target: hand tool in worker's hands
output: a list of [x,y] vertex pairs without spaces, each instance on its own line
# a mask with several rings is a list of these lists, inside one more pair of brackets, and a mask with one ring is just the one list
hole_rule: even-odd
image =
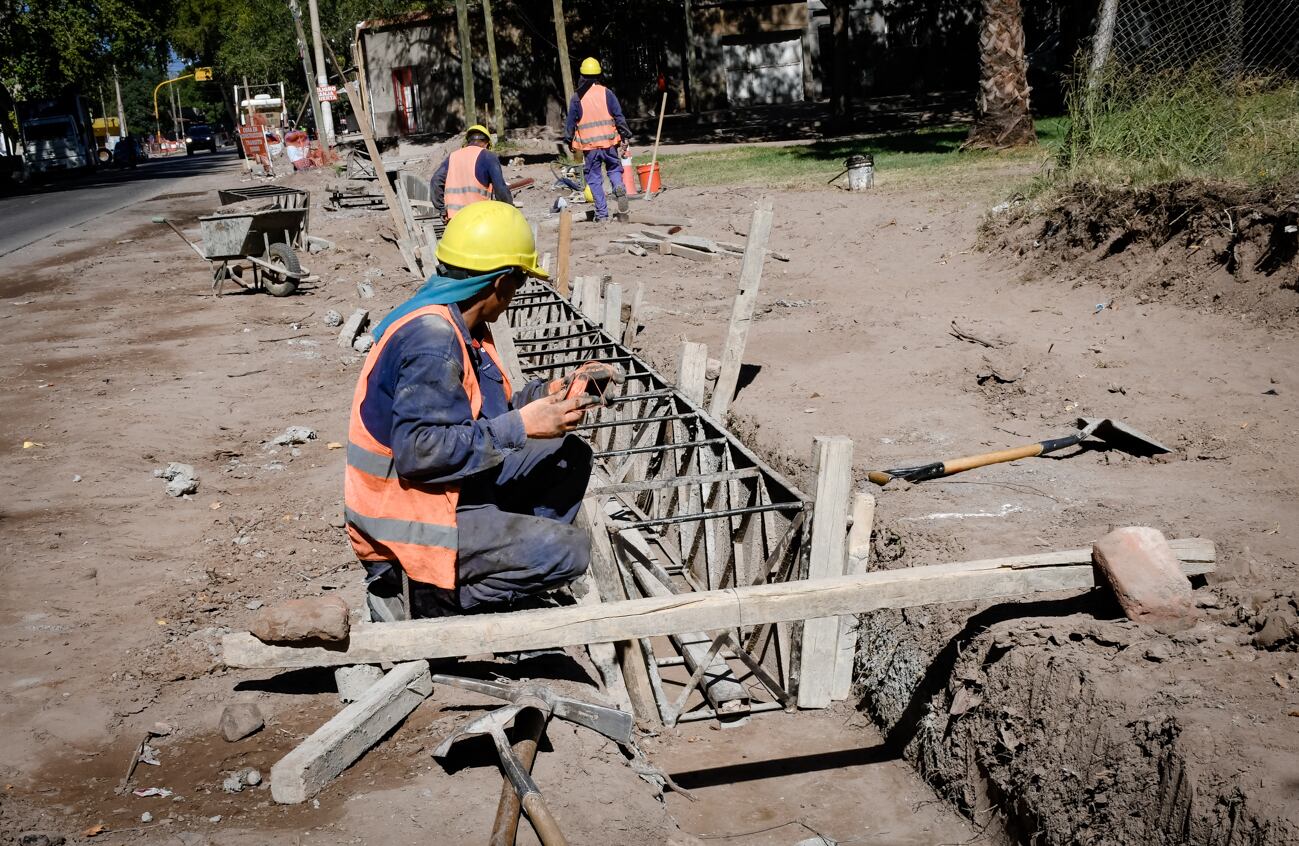
[[1078,430],[1064,437],[1049,439],[1019,447],[922,465],[869,472],[868,479],[880,486],[899,478],[911,482],[917,482],[939,478],[979,467],[1047,454],[1071,447],[1093,437],[1113,448],[1139,456],[1147,456],[1171,452],[1172,450],[1141,432],[1117,420],[1106,418],[1089,418],[1079,417],[1076,422]]
[[465,737],[486,734],[491,736],[500,758],[502,770],[512,786],[512,803],[504,793],[497,814],[492,843],[508,844],[513,838],[506,839],[502,833],[507,826],[512,832],[520,807],[527,813],[543,846],[558,846],[566,842],[529,772],[531,761],[525,764],[515,752],[505,735],[504,728],[527,710],[539,712],[543,718],[535,732],[538,739],[547,719],[554,716],[594,730],[624,746],[631,742],[632,716],[613,708],[584,702],[557,694],[547,686],[536,683],[510,685],[441,674],[433,676],[434,684],[446,684],[508,701],[512,704],[495,710],[456,730],[435,749],[434,756],[444,759],[454,743]]
[[588,361],[561,379],[556,391],[562,390],[566,399],[587,396],[591,398],[590,405],[608,405],[609,394],[608,387],[609,383],[622,384],[626,382],[626,373],[619,364],[596,361]]

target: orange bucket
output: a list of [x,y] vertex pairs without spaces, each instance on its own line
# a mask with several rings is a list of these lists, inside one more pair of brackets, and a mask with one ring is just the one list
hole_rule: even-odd
[[642,193],[658,193],[662,190],[660,176],[661,178],[661,169],[657,162],[652,165],[640,165],[636,169],[642,188]]

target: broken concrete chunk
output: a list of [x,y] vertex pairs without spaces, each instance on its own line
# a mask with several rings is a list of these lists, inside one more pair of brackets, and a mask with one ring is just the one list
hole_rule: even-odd
[[355,351],[363,353],[368,352],[374,343],[374,338],[368,331],[358,336],[353,342],[352,346]]
[[317,439],[317,434],[315,430],[307,427],[299,426],[290,426],[270,442],[272,445],[283,446],[306,443],[307,441]]
[[1093,545],[1093,559],[1112,589],[1126,616],[1135,622],[1170,628],[1188,628],[1196,623],[1198,616],[1191,587],[1178,559],[1162,533],[1150,527],[1127,527],[1112,531]]
[[335,679],[340,701],[344,703],[355,702],[374,684],[383,678],[383,672],[379,667],[372,665],[355,665],[340,667],[335,670]]
[[291,600],[261,609],[255,617],[249,628],[250,633],[264,642],[279,643],[309,640],[342,641],[347,639],[350,629],[348,605],[338,596],[328,596]]
[[264,720],[258,707],[252,703],[238,703],[225,706],[219,724],[221,732],[227,742],[236,742],[260,730],[264,725]]
[[367,281],[362,281],[357,283],[357,293],[359,298],[364,299],[369,299],[373,297],[375,292],[372,284]]
[[63,846],[66,842],[66,837],[61,834],[50,832],[28,831],[20,834],[17,840],[18,846]]
[[165,469],[153,471],[155,476],[167,480],[166,492],[169,496],[178,497],[196,492],[198,488],[199,477],[193,466],[188,464],[172,462]]
[[324,324],[328,327],[338,327],[342,325],[343,321],[342,315],[336,310],[330,309],[325,314],[323,320]]
[[338,337],[338,345],[342,347],[351,347],[354,341],[367,325],[369,314],[367,309],[356,309],[343,324]]

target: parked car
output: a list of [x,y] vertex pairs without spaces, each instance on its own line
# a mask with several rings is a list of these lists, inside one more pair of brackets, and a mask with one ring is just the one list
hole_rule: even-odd
[[196,125],[191,127],[185,138],[187,155],[193,155],[196,149],[206,149],[213,153],[217,152],[217,142],[215,134],[209,125]]

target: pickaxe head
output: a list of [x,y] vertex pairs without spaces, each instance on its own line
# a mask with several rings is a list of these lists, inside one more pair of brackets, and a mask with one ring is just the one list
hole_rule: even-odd
[[[550,715],[593,730],[623,745],[630,744],[633,723],[632,716],[617,709],[585,702],[560,695],[546,685],[534,682],[511,685],[440,674],[434,674],[433,682],[459,687],[520,705],[535,707]],[[519,709],[504,708],[492,713],[511,712],[502,725],[508,724]],[[486,718],[481,718],[458,731],[462,732]]]
[[1076,423],[1082,432],[1103,441],[1112,447],[1133,455],[1147,457],[1153,455],[1172,452],[1170,448],[1121,421],[1109,418],[1093,418],[1079,417]]

